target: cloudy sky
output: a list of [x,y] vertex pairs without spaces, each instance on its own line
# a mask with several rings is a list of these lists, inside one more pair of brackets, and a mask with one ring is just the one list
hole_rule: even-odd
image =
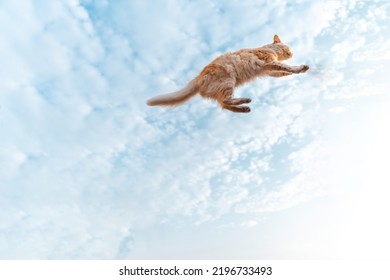
[[[388,70],[390,66],[390,4],[386,1],[257,1],[253,0],[147,1],[67,0],[55,1],[34,0],[30,1],[0,1],[0,259],[292,259],[389,258],[390,244],[389,199],[390,175],[390,107]],[[155,95],[178,90],[197,74],[207,63],[220,54],[242,48],[254,48],[270,43],[275,33],[291,47],[295,55],[288,63],[292,65],[309,64],[310,72],[279,79],[263,78],[237,89],[236,95],[252,98],[252,113],[238,114],[221,110],[217,104],[197,97],[180,107],[169,109],[145,106],[145,101]]]

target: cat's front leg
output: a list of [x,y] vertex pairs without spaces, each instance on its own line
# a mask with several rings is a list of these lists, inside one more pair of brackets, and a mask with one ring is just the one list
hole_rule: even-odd
[[264,69],[272,73],[272,72],[276,72],[280,71],[284,72],[288,72],[292,74],[294,73],[295,74],[302,73],[306,72],[309,68],[307,65],[295,66],[291,66],[278,62],[271,62],[273,63],[268,63],[264,65]]
[[309,68],[310,67],[306,65],[294,66],[290,66],[286,65],[286,66],[291,67],[292,71],[289,72],[296,74],[303,73],[305,73]]
[[293,73],[285,71],[274,71],[276,72],[271,72],[267,74],[270,76],[276,78],[288,76],[293,74]]
[[298,73],[305,73],[307,70],[308,72],[309,66],[305,65],[302,65],[297,67],[299,68]]

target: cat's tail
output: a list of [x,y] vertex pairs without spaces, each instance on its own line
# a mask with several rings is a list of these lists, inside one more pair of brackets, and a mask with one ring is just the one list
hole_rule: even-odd
[[198,92],[198,88],[197,81],[198,80],[194,79],[184,88],[178,91],[171,93],[157,96],[152,98],[147,101],[147,105],[152,106],[176,106],[180,105],[185,102],[191,98]]

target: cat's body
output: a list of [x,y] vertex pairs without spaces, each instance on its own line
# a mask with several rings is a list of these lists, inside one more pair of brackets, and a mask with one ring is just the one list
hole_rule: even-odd
[[223,109],[227,109],[231,111],[245,113],[250,112],[249,106],[239,106],[243,104],[252,102],[249,98],[233,98],[234,88],[254,79],[261,76],[281,77],[293,74],[304,73],[310,68],[306,65],[296,66],[290,66],[279,62],[291,58],[292,54],[288,46],[282,43],[276,34],[273,43],[256,49],[244,49],[234,52],[223,54],[215,59],[203,69],[199,75],[195,78],[183,89],[173,93],[158,96],[148,100],[147,104],[151,106],[175,106],[183,103],[199,92],[202,97],[213,99],[219,103]]

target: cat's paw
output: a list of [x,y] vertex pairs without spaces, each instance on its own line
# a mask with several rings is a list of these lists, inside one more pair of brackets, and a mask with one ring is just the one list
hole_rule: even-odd
[[309,68],[310,67],[306,65],[302,65],[301,64],[299,73],[305,73]]
[[242,109],[242,113],[249,113],[251,111],[250,107],[245,106],[241,106]]

